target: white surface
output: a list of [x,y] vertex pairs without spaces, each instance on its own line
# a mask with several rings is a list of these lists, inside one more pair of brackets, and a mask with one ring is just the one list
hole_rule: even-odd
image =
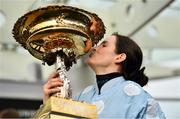
[[158,79],[150,80],[148,84],[145,87],[144,85],[144,89],[148,91],[153,96],[157,98],[166,98],[179,99],[180,101],[180,77],[173,77],[175,78],[170,78]]

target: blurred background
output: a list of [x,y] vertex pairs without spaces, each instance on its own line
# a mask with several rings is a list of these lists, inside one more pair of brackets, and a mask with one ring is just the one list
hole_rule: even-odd
[[[42,88],[48,77],[54,70],[54,66],[41,65],[43,63],[33,57],[17,43],[13,37],[12,32],[13,27],[17,19],[29,11],[52,4],[75,6],[95,13],[102,19],[106,27],[106,32],[105,37],[110,35],[114,32],[118,32],[123,35],[127,35],[136,41],[140,46],[144,54],[144,60],[143,64],[146,68],[145,72],[150,78],[148,85],[143,88],[151,93],[154,98],[158,100],[168,119],[180,119],[180,0],[0,0],[0,110],[11,108],[16,109],[21,117],[30,117],[42,102],[43,93]],[[82,59],[78,60],[78,63],[74,65],[68,73],[68,77],[71,79],[73,91],[73,95],[76,95],[85,87],[94,83],[94,75],[93,73],[86,64],[86,55]]]

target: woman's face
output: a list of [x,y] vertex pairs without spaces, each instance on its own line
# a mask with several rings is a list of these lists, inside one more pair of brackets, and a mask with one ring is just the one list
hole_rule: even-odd
[[109,37],[98,46],[99,47],[94,48],[89,56],[88,63],[93,69],[97,67],[100,67],[105,68],[109,66],[113,63],[115,56],[117,56],[117,54],[115,52],[116,36],[113,36],[113,35]]

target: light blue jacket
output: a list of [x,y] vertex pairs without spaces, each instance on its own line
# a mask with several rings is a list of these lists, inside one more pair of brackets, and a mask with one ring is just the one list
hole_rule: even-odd
[[104,84],[101,89],[101,93],[99,95],[98,92],[98,87],[95,85],[89,86],[84,90],[82,91],[78,97],[76,97],[76,100],[80,101],[84,101],[88,103],[94,104],[97,106],[98,114],[98,118],[105,119],[165,119],[165,116],[160,107],[158,103],[153,99],[151,95],[144,90],[143,89],[140,85],[136,83],[131,81],[126,81],[122,76],[112,79]]

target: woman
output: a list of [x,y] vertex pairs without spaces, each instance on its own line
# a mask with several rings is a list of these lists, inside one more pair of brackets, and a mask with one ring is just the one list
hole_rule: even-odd
[[[142,60],[142,52],[140,48],[134,41],[127,37],[119,35],[118,33],[113,34],[99,45],[98,47],[94,48],[89,56],[87,63],[93,69],[96,74],[97,85],[93,85],[88,87],[80,93],[80,95],[76,97],[76,100],[91,103],[96,105],[98,110],[98,118],[106,118],[110,119],[115,118],[122,119],[152,118],[164,119],[165,117],[158,103],[153,99],[151,95],[146,92],[142,87],[148,83],[148,77],[144,73],[145,67],[141,68]],[[47,83],[44,86],[44,103],[48,99],[51,94],[59,91],[58,86],[63,86],[63,81],[59,79],[58,73],[54,73],[49,79]]]

